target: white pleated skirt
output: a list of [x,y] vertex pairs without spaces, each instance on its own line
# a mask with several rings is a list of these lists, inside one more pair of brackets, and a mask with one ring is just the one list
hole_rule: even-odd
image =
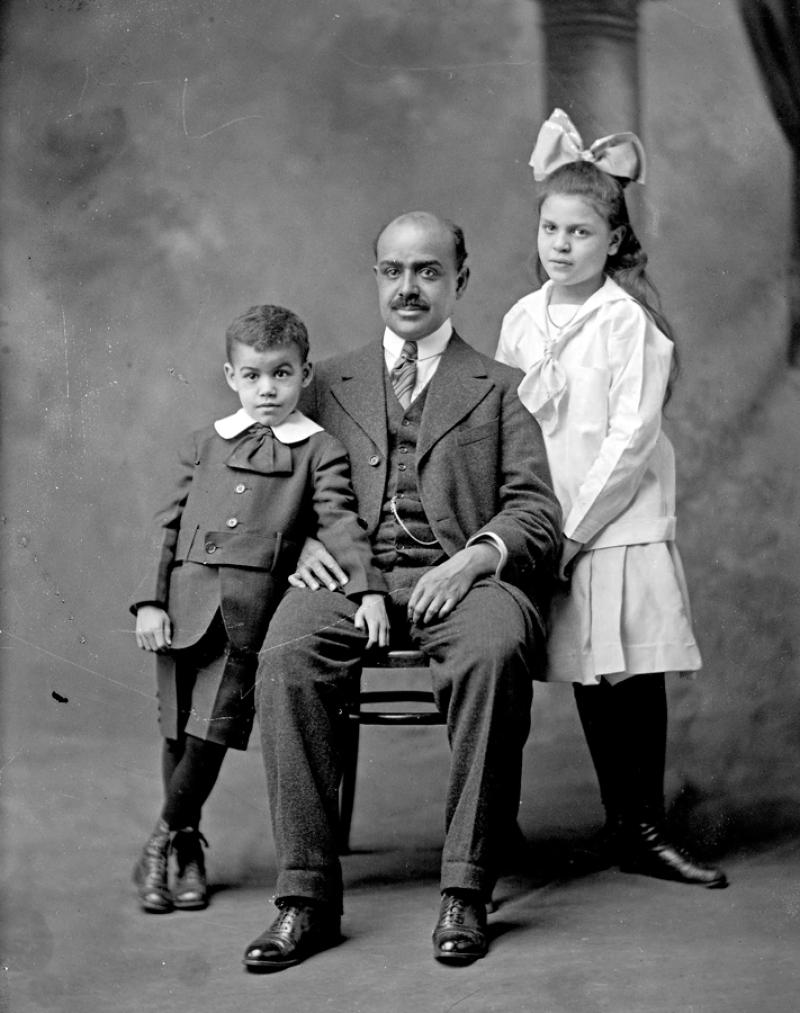
[[701,657],[692,629],[689,599],[682,563],[674,541],[591,550],[580,555],[574,568],[569,591],[556,594],[552,605],[547,668],[544,681],[596,684],[603,678],[613,684],[633,675],[648,673],[686,673],[701,669]]

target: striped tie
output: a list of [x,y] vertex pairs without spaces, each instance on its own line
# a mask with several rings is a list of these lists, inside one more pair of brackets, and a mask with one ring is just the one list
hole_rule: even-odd
[[391,371],[390,376],[395,393],[401,405],[405,409],[409,407],[412,392],[416,382],[417,364],[417,342],[405,341],[401,354]]

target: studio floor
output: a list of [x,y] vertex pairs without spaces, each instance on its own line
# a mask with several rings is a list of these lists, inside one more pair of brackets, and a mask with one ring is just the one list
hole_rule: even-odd
[[[209,871],[215,890],[208,911],[154,916],[139,912],[129,878],[133,860],[158,811],[158,742],[152,724],[153,700],[102,685],[86,671],[48,676],[41,671],[4,692],[19,720],[7,722],[2,782],[4,883],[1,1013],[141,1013],[285,1011],[289,1013],[534,1013],[678,1013],[792,1013],[800,1007],[800,846],[785,844],[722,856],[732,882],[728,890],[710,891],[608,871],[570,876],[563,858],[599,816],[590,773],[573,740],[526,749],[526,784],[535,786],[520,813],[528,850],[496,890],[489,957],[465,969],[444,968],[432,960],[430,936],[436,914],[439,826],[447,753],[441,728],[364,730],[351,855],[345,856],[346,906],[343,944],[279,975],[250,975],[241,966],[242,949],[270,920],[274,862],[258,748],[231,755],[205,817]],[[36,704],[40,707],[36,734],[29,735]]]

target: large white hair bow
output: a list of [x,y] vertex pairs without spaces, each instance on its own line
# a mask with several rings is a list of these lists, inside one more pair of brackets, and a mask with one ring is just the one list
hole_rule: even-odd
[[638,137],[630,132],[617,133],[596,140],[588,149],[584,149],[581,137],[567,114],[562,109],[556,109],[541,128],[530,161],[535,180],[541,181],[556,169],[565,164],[580,161],[590,162],[610,175],[640,183],[645,182],[645,157],[643,147]]

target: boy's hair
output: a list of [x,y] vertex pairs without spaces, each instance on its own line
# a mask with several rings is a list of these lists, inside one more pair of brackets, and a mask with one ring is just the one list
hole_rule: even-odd
[[237,343],[251,347],[258,352],[263,352],[273,348],[293,344],[300,350],[302,363],[307,360],[309,352],[309,343],[307,329],[298,316],[280,305],[255,305],[235,319],[226,330],[226,353],[228,361],[232,361],[234,345]]
[[[622,237],[617,251],[607,257],[604,271],[622,288],[638,301],[657,326],[673,342],[673,362],[664,402],[669,400],[678,370],[678,358],[674,332],[661,310],[659,293],[645,271],[648,259],[633,229],[624,195],[624,183],[589,162],[579,161],[565,164],[556,169],[539,184],[538,211],[548,196],[555,194],[580,197],[588,202],[600,216],[606,220],[611,230],[622,228]],[[539,281],[543,283],[548,277],[540,261],[537,257],[536,271]]]

